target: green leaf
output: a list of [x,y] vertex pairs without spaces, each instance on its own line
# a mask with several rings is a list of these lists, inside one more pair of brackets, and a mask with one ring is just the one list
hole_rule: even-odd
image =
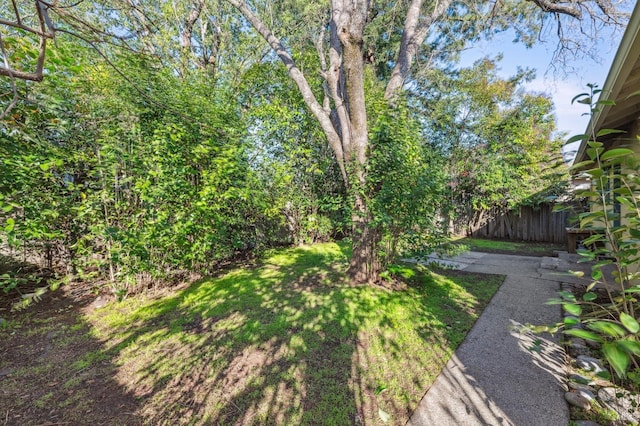
[[618,346],[627,352],[627,353],[632,354],[636,356],[640,356],[640,342],[631,340],[621,340],[617,341]]
[[598,296],[594,293],[592,292],[588,292],[583,295],[583,300],[586,301],[592,301],[596,299],[597,297]]
[[632,191],[629,188],[625,187],[621,187],[614,189],[614,193],[618,194],[622,196],[632,196],[634,195]]
[[635,318],[630,315],[623,312],[620,315],[620,320],[621,322],[628,331],[634,334],[637,334],[640,329],[640,325]]
[[590,329],[605,335],[615,338],[620,338],[625,336],[626,332],[623,327],[616,323],[605,321],[595,321],[590,323],[586,326]]
[[585,339],[591,341],[600,343],[605,342],[603,338],[595,333],[582,329],[575,328],[569,329],[564,331],[564,334]]
[[581,93],[577,95],[572,98],[571,103],[572,104],[576,101],[580,99],[585,97],[589,97],[590,95],[590,93],[588,93],[584,92],[586,93]]
[[594,161],[592,160],[587,160],[577,163],[573,164],[570,169],[571,170],[575,170],[580,169],[586,166],[589,166],[594,164]]
[[569,270],[569,273],[574,276],[580,278],[582,278],[584,275],[584,271],[577,271]]
[[625,98],[625,100],[626,100],[632,97],[640,95],[640,91],[636,91],[632,93]]
[[51,166],[47,163],[41,163],[39,166],[41,170],[46,171],[48,171],[50,167]]
[[604,128],[606,129],[602,129],[597,132],[596,137],[600,137],[612,134],[626,133],[625,131],[616,129],[610,129]]
[[567,303],[563,305],[563,309],[567,312],[573,315],[578,316],[582,313],[582,309],[581,308],[578,304]]
[[566,141],[565,144],[569,144],[578,141],[582,141],[588,139],[589,136],[586,134],[579,134],[573,136]]
[[602,153],[603,149],[604,148],[589,148],[585,150],[590,159],[594,160]]
[[617,342],[611,342],[607,343],[604,343],[602,347],[602,351],[610,365],[611,365],[619,377],[621,378],[625,377],[627,368],[629,364],[629,356],[626,351],[622,348],[618,346]]
[[604,235],[600,234],[595,234],[585,238],[581,243],[585,246],[589,246],[597,242],[601,242],[606,241],[606,237]]
[[574,294],[572,292],[566,291],[561,291],[557,293],[566,301],[572,302],[576,302],[576,298]]
[[611,149],[604,152],[601,156],[601,161],[605,161],[610,160],[616,158],[627,156],[633,154],[633,151],[629,149],[623,148],[618,148],[616,149]]
[[12,218],[7,218],[5,222],[5,229],[4,227],[5,232],[10,232],[14,229],[15,225],[15,220]]
[[567,329],[575,325],[576,325],[580,324],[580,320],[578,318],[571,316],[565,316],[563,320],[564,325],[568,328]]
[[590,213],[584,217],[580,218],[580,228],[584,228],[592,222],[602,217],[604,215],[599,215],[598,212],[592,212]]
[[591,177],[596,179],[600,177],[604,174],[604,171],[600,168],[595,168],[587,170],[586,169],[585,173],[589,174]]
[[[624,205],[631,209],[632,209],[636,206],[634,206],[632,201],[628,198],[623,196],[618,196],[617,198],[616,196],[616,201],[622,205]],[[635,229],[631,227],[630,231],[635,231],[638,233],[635,235],[640,235],[640,230]],[[631,235],[635,238],[639,238],[638,236],[634,236],[632,232]]]

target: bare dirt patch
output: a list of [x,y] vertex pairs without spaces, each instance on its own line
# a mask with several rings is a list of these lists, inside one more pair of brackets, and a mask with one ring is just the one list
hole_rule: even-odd
[[41,302],[25,311],[14,313],[9,312],[5,298],[0,315],[7,321],[0,329],[0,424],[12,425],[89,424],[93,425],[114,424],[136,425],[141,423],[137,416],[137,402],[132,396],[122,391],[122,387],[112,379],[116,368],[107,359],[94,362],[88,362],[92,355],[101,351],[103,344],[91,336],[89,326],[81,318],[80,309],[90,301],[71,297],[64,291],[60,290],[45,296]]

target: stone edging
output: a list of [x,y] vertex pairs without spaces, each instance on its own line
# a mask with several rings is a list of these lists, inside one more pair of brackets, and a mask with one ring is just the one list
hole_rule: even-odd
[[[576,337],[571,336],[565,344],[567,350],[568,362],[567,392],[565,392],[565,398],[570,405],[586,411],[605,410],[617,413],[618,419],[602,424],[587,420],[571,420],[571,424],[578,426],[611,426],[634,425],[640,423],[640,395],[632,393],[616,386],[611,382],[598,376],[599,372],[605,371],[602,360],[593,357],[595,350],[599,348],[599,344]],[[568,283],[562,283],[562,290],[573,293],[576,287]],[[574,317],[570,314],[565,312],[563,317]],[[582,324],[578,323],[574,327],[581,328]]]

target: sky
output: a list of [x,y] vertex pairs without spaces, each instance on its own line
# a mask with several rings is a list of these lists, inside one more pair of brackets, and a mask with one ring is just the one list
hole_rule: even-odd
[[[500,63],[500,73],[504,78],[516,74],[518,67],[536,69],[536,78],[525,86],[527,90],[546,93],[550,95],[554,103],[558,131],[566,133],[565,139],[577,134],[585,133],[589,117],[583,114],[588,113],[588,108],[582,104],[576,103],[572,104],[571,100],[580,93],[587,92],[587,83],[594,83],[601,87],[603,86],[623,33],[620,31],[614,34],[606,34],[598,45],[599,56],[598,61],[583,59],[568,62],[570,69],[565,73],[559,70],[554,71],[552,65],[553,53],[556,47],[555,40],[550,37],[548,42],[538,44],[528,49],[521,44],[512,43],[513,37],[512,33],[501,34],[489,42],[484,41],[463,53],[461,65],[466,66],[471,65],[475,60],[487,56],[495,57],[499,53],[503,53],[503,59]],[[565,159],[571,158],[571,152],[577,150],[578,142],[564,147]]]

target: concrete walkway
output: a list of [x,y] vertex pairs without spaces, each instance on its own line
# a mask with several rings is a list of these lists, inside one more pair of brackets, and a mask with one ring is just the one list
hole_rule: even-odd
[[[549,324],[561,320],[561,306],[543,304],[549,299],[557,296],[561,283],[571,280],[557,268],[557,264],[547,258],[477,253],[472,253],[448,259],[449,266],[471,272],[503,274],[507,277],[466,338],[423,398],[407,425],[415,426],[480,425],[564,426],[569,422],[568,406],[564,399],[565,375],[565,351],[549,336],[535,336],[518,329],[521,324]],[[541,351],[530,350],[536,340],[541,340]]]

